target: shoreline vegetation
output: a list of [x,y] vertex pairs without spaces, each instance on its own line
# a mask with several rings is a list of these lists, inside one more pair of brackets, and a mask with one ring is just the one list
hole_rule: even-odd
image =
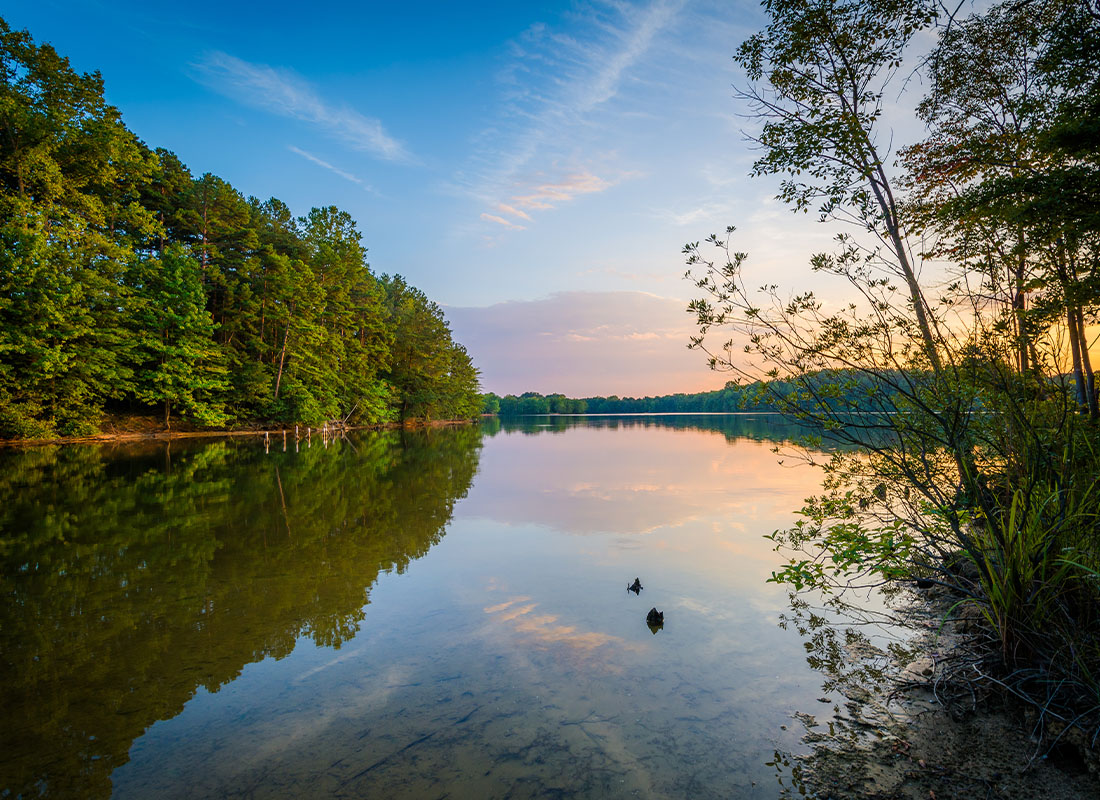
[[[835,388],[841,380],[848,384],[844,391],[853,407],[860,407],[860,401],[875,387],[855,370],[823,370],[818,373],[795,380],[769,379],[742,384],[729,380],[722,389],[693,393],[676,393],[665,395],[640,397],[598,396],[572,398],[560,393],[545,395],[531,391],[520,394],[500,396],[490,392],[483,395],[482,413],[506,417],[537,414],[727,413],[750,412],[774,413],[783,411],[776,399],[795,397],[807,379],[819,386]],[[872,405],[867,404],[865,410],[874,410]]]
[[478,372],[464,347],[454,340],[441,308],[400,276],[372,273],[355,219],[332,205],[296,217],[281,200],[246,197],[216,174],[196,175],[170,151],[150,148],[126,127],[118,110],[106,103],[100,74],[75,72],[66,58],[0,19],[0,70],[3,74],[4,113],[0,118],[0,437],[32,440],[90,436],[102,415],[158,410],[167,429],[179,419],[213,428],[256,419],[316,426],[332,419],[355,425],[477,416],[481,401]]
[[[809,257],[811,271],[835,278],[850,299],[843,305],[765,282],[737,246],[734,226],[683,247],[688,275],[701,295],[689,305],[699,326],[690,346],[707,354],[711,366],[750,384],[780,379],[795,390],[773,393],[774,409],[818,429],[794,455],[822,468],[822,491],[807,500],[792,527],[769,536],[787,563],[771,577],[798,597],[813,592],[838,612],[854,589],[908,586],[947,593],[952,615],[966,616],[964,630],[945,657],[909,683],[926,688],[952,716],[1002,708],[1027,721],[1035,758],[1065,757],[1095,774],[1100,767],[1100,399],[1089,347],[1089,328],[1100,322],[1100,22],[1100,8],[1077,0],[1007,0],[966,15],[929,0],[764,0],[768,27],[744,41],[733,56],[748,80],[735,93],[745,105],[758,155],[751,174],[779,180],[778,198],[796,212],[814,212],[835,231],[835,249]],[[895,152],[885,121],[901,113],[899,85],[918,76],[926,94],[916,109],[925,138]],[[807,740],[823,745],[797,767],[811,796],[830,796],[829,744],[809,731]],[[887,787],[876,782],[872,763],[853,796],[911,797],[915,785]],[[985,797],[1022,796],[989,783]],[[814,446],[825,439],[844,444],[823,454]],[[952,796],[975,796],[948,784]]]

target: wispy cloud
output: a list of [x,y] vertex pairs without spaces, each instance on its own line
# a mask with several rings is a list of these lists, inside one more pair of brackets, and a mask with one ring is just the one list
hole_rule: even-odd
[[482,220],[494,223],[511,229],[520,230],[525,230],[524,226],[518,225],[500,216],[487,213],[483,213],[479,216]]
[[608,181],[586,172],[566,176],[557,183],[546,183],[532,187],[527,194],[513,196],[510,200],[512,205],[533,209],[545,209],[552,208],[554,204],[568,201],[579,195],[603,191],[611,185]]
[[668,24],[683,5],[683,0],[658,0],[643,10],[624,33],[622,45],[596,73],[595,80],[588,87],[583,96],[580,110],[587,110],[614,97],[625,73],[649,48],[656,34]]
[[366,116],[347,106],[327,103],[308,82],[291,70],[245,61],[220,51],[208,53],[203,60],[194,65],[197,79],[206,86],[234,100],[286,117],[300,120],[314,125],[353,148],[389,161],[410,162],[413,158],[401,143],[388,134],[380,120]]
[[525,212],[505,203],[500,203],[496,206],[496,210],[530,221],[531,217]]
[[729,201],[707,202],[689,209],[681,211],[664,210],[656,212],[657,217],[676,226],[681,227],[690,225],[695,226],[703,222],[715,222],[719,224],[728,224],[729,219],[735,208],[734,203]]
[[568,26],[540,23],[530,27],[512,43],[513,62],[501,77],[506,97],[500,116],[484,133],[482,146],[464,174],[455,180],[489,209],[532,221],[532,212],[550,209],[584,195],[607,191],[627,174],[611,165],[614,155],[590,146],[606,122],[601,117],[626,85],[636,85],[641,79],[636,68],[654,50],[657,38],[674,22],[686,0],[654,0],[642,5],[596,0],[569,15]]
[[311,162],[349,181],[357,184],[369,189],[362,179],[353,174],[349,173],[310,153],[294,146],[288,146],[289,150],[301,156]]

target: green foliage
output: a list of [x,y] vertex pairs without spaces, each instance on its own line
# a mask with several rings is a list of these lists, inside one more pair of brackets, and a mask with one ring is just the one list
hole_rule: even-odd
[[913,36],[936,19],[936,4],[911,0],[766,0],[763,4],[772,19],[767,29],[746,39],[734,57],[754,83],[768,81],[769,92],[745,93],[766,118],[759,139],[764,151],[752,168],[755,175],[786,174],[779,197],[799,210],[808,210],[817,203],[822,217],[830,217],[848,205],[875,216],[873,192],[882,190],[878,173],[881,163],[875,148],[873,130],[881,115],[885,86],[901,64],[902,52]]
[[125,392],[130,373],[119,358],[124,332],[119,310],[123,300],[119,279],[135,241],[153,228],[152,216],[133,201],[151,171],[152,158],[103,100],[99,75],[77,75],[49,45],[36,46],[25,32],[15,32],[0,20],[0,205],[0,435],[86,434],[94,427],[102,403]]
[[1085,327],[1100,309],[1097,267],[1100,252],[1100,217],[1096,212],[1100,182],[1100,137],[1090,138],[1077,120],[1100,96],[1096,79],[1078,62],[1082,49],[1100,46],[1100,24],[1075,2],[1045,0],[1027,3],[1003,3],[954,24],[944,32],[929,61],[930,92],[918,109],[931,130],[928,138],[902,152],[910,173],[908,210],[913,222],[928,231],[929,254],[952,259],[980,282],[980,290],[999,305],[999,313],[987,320],[994,333],[1013,337],[1019,370],[1043,369],[1045,365],[1032,363],[1053,326],[1064,325],[1068,337],[1078,403],[1099,417]]
[[126,278],[130,293],[128,306],[131,340],[131,360],[135,375],[133,393],[138,400],[149,404],[163,403],[165,427],[169,427],[173,404],[200,422],[210,425],[225,424],[226,416],[221,409],[221,398],[227,386],[221,351],[214,342],[215,327],[206,308],[198,263],[176,246],[164,251],[160,259],[139,259],[129,271]]
[[[919,109],[930,135],[904,153],[906,197],[896,194],[876,144],[886,91],[914,34],[932,23],[938,12],[925,1],[766,0],[769,28],[745,42],[736,56],[755,85],[742,92],[762,118],[756,174],[783,174],[779,197],[801,211],[818,203],[822,220],[855,222],[860,233],[838,233],[836,252],[814,254],[810,267],[848,281],[854,298],[847,306],[826,305],[809,292],[788,296],[775,284],[750,290],[748,255],[730,250],[732,229],[684,247],[691,278],[704,296],[690,304],[700,329],[691,344],[708,352],[712,368],[729,370],[772,397],[777,408],[822,430],[822,436],[846,444],[823,460],[822,493],[808,500],[796,525],[771,537],[790,560],[773,578],[796,587],[830,591],[859,583],[915,578],[936,582],[982,610],[993,642],[980,673],[1073,726],[1100,710],[1100,523],[1097,393],[1085,329],[1098,318],[1100,234],[1096,216],[1100,137],[1088,114],[1100,106],[1100,16],[1086,4],[1064,0],[1026,0],[998,5],[940,28],[938,44],[922,64],[931,90]],[[927,302],[913,255],[948,260],[954,273],[935,304]],[[735,333],[713,347],[707,336],[731,327]],[[921,250],[907,244],[908,233],[921,234]]]
[[384,374],[387,381],[396,388],[398,402],[394,409],[400,419],[471,419],[482,413],[478,375],[464,347],[454,341],[441,309],[420,291],[410,286],[399,276],[383,276],[380,281],[383,288],[387,325],[394,333],[390,366]]
[[489,392],[482,395],[482,404],[481,413],[484,415],[494,415],[499,413],[500,409],[500,397],[494,393]]
[[40,437],[93,433],[107,406],[159,408],[168,426],[173,409],[201,425],[219,425],[247,419],[316,424],[333,419],[369,425],[401,418],[473,418],[481,406],[476,372],[465,349],[453,342],[440,308],[398,278],[380,281],[371,273],[355,222],[336,207],[317,208],[297,219],[281,201],[246,198],[221,178],[208,173],[197,178],[168,150],[150,151],[125,127],[117,110],[105,103],[99,74],[79,74],[48,45],[36,46],[27,32],[14,31],[0,19],[0,351],[0,437]]
[[[568,398],[562,394],[542,395],[531,391],[520,396],[508,395],[503,398],[492,395],[494,411],[483,412],[511,416],[533,414],[713,413],[796,411],[798,398],[804,387],[797,382],[777,378],[740,385],[730,380],[722,390],[704,392],[640,397],[606,397]],[[806,377],[806,383],[817,391],[834,393],[838,402],[843,400],[849,410],[872,411],[884,410],[883,401],[889,402],[890,390],[881,393],[867,377],[856,371],[824,370]]]

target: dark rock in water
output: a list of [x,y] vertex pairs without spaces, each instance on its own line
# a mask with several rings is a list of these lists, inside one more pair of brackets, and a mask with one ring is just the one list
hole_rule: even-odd
[[636,577],[633,583],[628,586],[628,591],[634,592],[636,594],[640,593],[643,587],[640,583],[640,579]]
[[647,615],[647,622],[650,626],[663,625],[664,617],[663,612],[656,611],[656,608],[652,608]]

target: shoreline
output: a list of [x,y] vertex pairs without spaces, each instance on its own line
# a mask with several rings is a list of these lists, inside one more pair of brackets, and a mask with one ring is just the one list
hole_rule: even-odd
[[[910,591],[895,608],[896,624],[910,632],[906,658],[888,657],[885,652],[845,647],[845,657],[822,668],[822,675],[834,683],[835,702],[824,715],[795,714],[803,729],[804,754],[788,754],[788,765],[800,765],[787,776],[804,797],[834,800],[922,800],[926,798],[975,798],[1061,800],[1100,796],[1100,753],[1077,736],[1053,737],[1036,724],[1034,711],[997,693],[985,690],[965,698],[951,673],[951,662],[970,659],[976,650],[977,616],[941,592]],[[852,621],[830,623],[837,632],[843,631]],[[880,669],[878,680],[868,681],[868,669]]]
[[[273,428],[243,428],[160,430],[121,430],[82,436],[27,439],[0,439],[0,447],[29,447],[83,444],[107,444],[121,442],[167,441],[191,438],[221,438],[259,436],[269,435],[274,438],[285,433],[289,436],[294,436],[294,426]],[[326,429],[330,435],[355,431],[414,430],[428,428],[438,428],[472,424],[479,420],[432,420],[422,421],[393,422],[371,425],[352,425],[327,428],[299,425],[298,439],[305,439],[315,430],[319,435]]]

